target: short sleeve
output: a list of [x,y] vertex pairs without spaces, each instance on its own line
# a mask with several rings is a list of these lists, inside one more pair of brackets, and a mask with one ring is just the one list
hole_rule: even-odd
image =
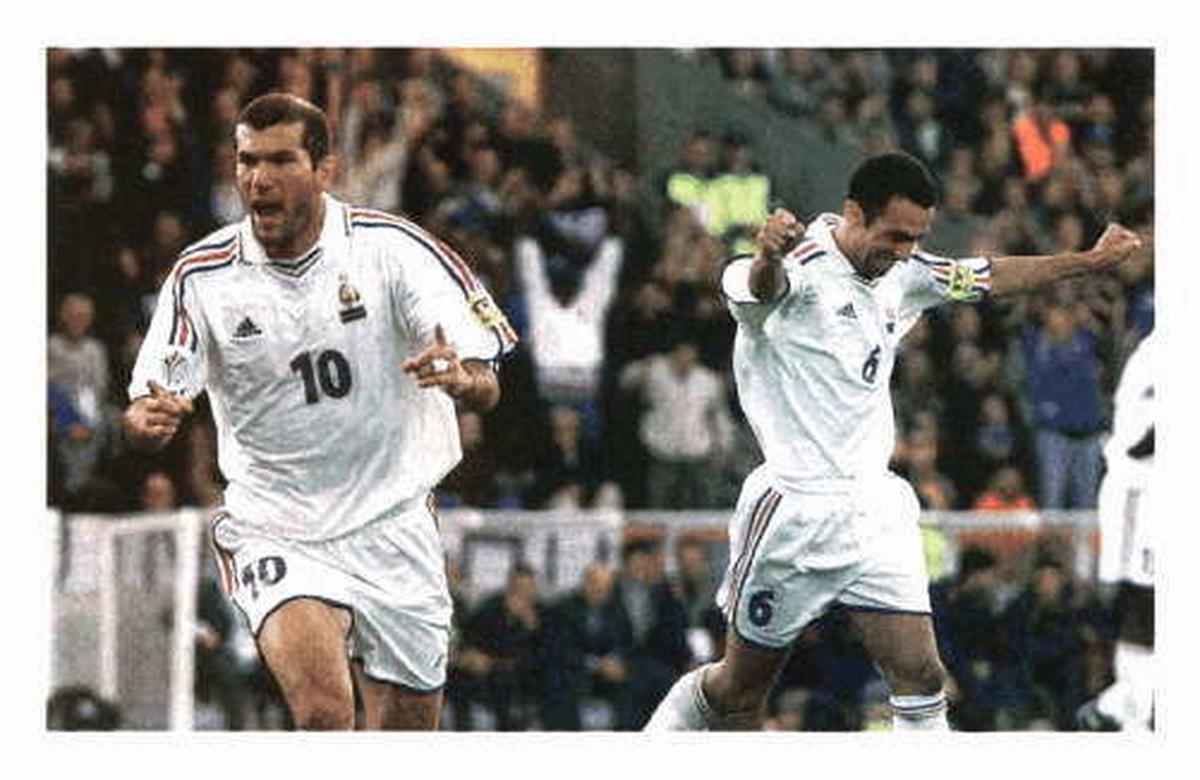
[[203,391],[207,380],[206,357],[206,337],[203,317],[194,298],[194,287],[187,278],[192,274],[201,272],[207,266],[181,261],[166,279],[160,290],[151,323],[140,347],[127,390],[130,400],[150,394],[148,382],[152,380],[174,393],[193,398]]
[[460,359],[493,362],[512,351],[518,340],[515,332],[490,295],[465,262],[455,251],[424,231],[397,245],[399,256],[387,260],[401,271],[394,275],[392,297],[400,318],[409,324],[419,344],[432,344],[436,327],[440,324]]
[[740,255],[731,259],[723,269],[720,280],[720,287],[731,315],[740,323],[756,327],[761,325],[768,315],[790,294],[796,283],[786,261],[784,265],[784,290],[772,301],[760,301],[752,293],[749,286],[750,272],[755,258],[750,255]]

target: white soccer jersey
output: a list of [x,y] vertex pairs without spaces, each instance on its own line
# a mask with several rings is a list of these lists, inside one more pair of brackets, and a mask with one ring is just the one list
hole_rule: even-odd
[[1121,472],[1123,476],[1145,479],[1153,462],[1153,440],[1155,420],[1155,401],[1154,364],[1157,347],[1157,339],[1152,331],[1138,345],[1128,359],[1119,380],[1114,397],[1114,412],[1112,433],[1105,445],[1104,454],[1109,472]]
[[1148,587],[1154,587],[1154,527],[1157,512],[1152,480],[1154,458],[1155,384],[1157,341],[1153,332],[1142,340],[1126,362],[1114,396],[1113,430],[1104,448],[1107,471],[1099,491],[1098,516],[1101,539],[1098,573],[1101,580],[1107,582],[1128,581]]
[[220,230],[185,251],[164,284],[128,389],[131,399],[147,394],[150,379],[191,398],[207,388],[219,436],[218,463],[227,480],[226,509],[245,526],[299,540],[320,540],[342,535],[432,488],[462,458],[453,402],[440,390],[423,388],[399,366],[432,344],[439,323],[461,359],[495,360],[513,347],[516,336],[487,293],[456,254],[413,223],[381,212],[353,207],[325,195],[325,222],[318,243],[299,259],[270,260],[253,236],[249,218]]
[[834,491],[848,487],[849,481],[883,477],[894,446],[895,429],[889,385],[897,344],[925,309],[943,302],[978,300],[990,288],[990,260],[983,258],[953,260],[918,251],[874,281],[859,276],[837,246],[832,235],[842,217],[825,213],[811,223],[802,242],[782,260],[788,287],[775,302],[758,302],[749,291],[750,257],[734,259],[723,272],[722,285],[730,310],[738,324],[732,363],[740,402],[764,454],[768,470],[782,485],[806,491],[827,483]]

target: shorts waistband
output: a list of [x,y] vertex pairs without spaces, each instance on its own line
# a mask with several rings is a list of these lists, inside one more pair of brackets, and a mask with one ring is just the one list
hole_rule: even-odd
[[870,477],[841,477],[837,478],[799,479],[768,471],[771,483],[792,493],[825,495],[849,494],[871,487],[880,485],[898,477],[890,473],[886,473]]

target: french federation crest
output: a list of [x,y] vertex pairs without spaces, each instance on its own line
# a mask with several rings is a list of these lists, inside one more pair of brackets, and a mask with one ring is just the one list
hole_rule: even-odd
[[338,298],[341,309],[338,315],[343,323],[349,323],[366,317],[367,312],[361,302],[361,297],[359,293],[349,282],[348,277],[342,273],[339,278]]
[[187,359],[182,349],[176,348],[170,348],[162,358],[164,383],[166,389],[176,393],[181,392],[186,384]]

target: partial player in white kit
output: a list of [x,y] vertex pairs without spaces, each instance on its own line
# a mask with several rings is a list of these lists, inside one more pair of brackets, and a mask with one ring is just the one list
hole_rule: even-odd
[[1100,543],[1098,578],[1115,592],[1114,614],[1118,630],[1114,653],[1114,682],[1079,711],[1079,726],[1088,730],[1152,731],[1154,704],[1154,611],[1155,607],[1154,540],[1157,506],[1153,486],[1156,412],[1155,383],[1158,343],[1153,331],[1140,342],[1125,364],[1114,397],[1113,429],[1104,449],[1107,471],[1101,485],[1098,500]]
[[166,281],[131,378],[125,424],[131,442],[148,449],[160,448],[174,435],[196,396],[207,389],[219,436],[218,460],[229,487],[211,531],[226,590],[247,620],[267,666],[278,682],[297,728],[354,728],[356,691],[363,705],[363,728],[436,728],[444,682],[451,608],[431,490],[461,459],[455,404],[485,412],[500,400],[494,362],[514,346],[515,334],[462,259],[428,233],[402,218],[345,204],[325,193],[334,174],[326,118],[319,108],[292,96],[270,93],[247,104],[236,125],[237,182],[248,216],[186,249]]
[[1092,250],[1047,256],[946,259],[917,249],[929,229],[937,199],[936,184],[922,164],[909,155],[894,153],[869,158],[854,171],[841,214],[822,214],[805,229],[789,211],[777,210],[759,232],[757,256],[732,259],[723,273],[722,287],[737,325],[733,361],[739,399],[766,459],[747,477],[730,524],[730,564],[718,595],[730,627],[725,657],[682,676],[658,707],[646,730],[755,729],[761,727],[765,699],[801,630],[833,605],[841,605],[890,686],[894,729],[947,729],[944,669],[938,656],[931,622],[927,578],[917,523],[919,504],[910,486],[887,470],[895,435],[889,384],[898,343],[927,307],[1029,290],[1069,276],[1107,269],[1131,253],[1140,242],[1132,232],[1111,224]]

